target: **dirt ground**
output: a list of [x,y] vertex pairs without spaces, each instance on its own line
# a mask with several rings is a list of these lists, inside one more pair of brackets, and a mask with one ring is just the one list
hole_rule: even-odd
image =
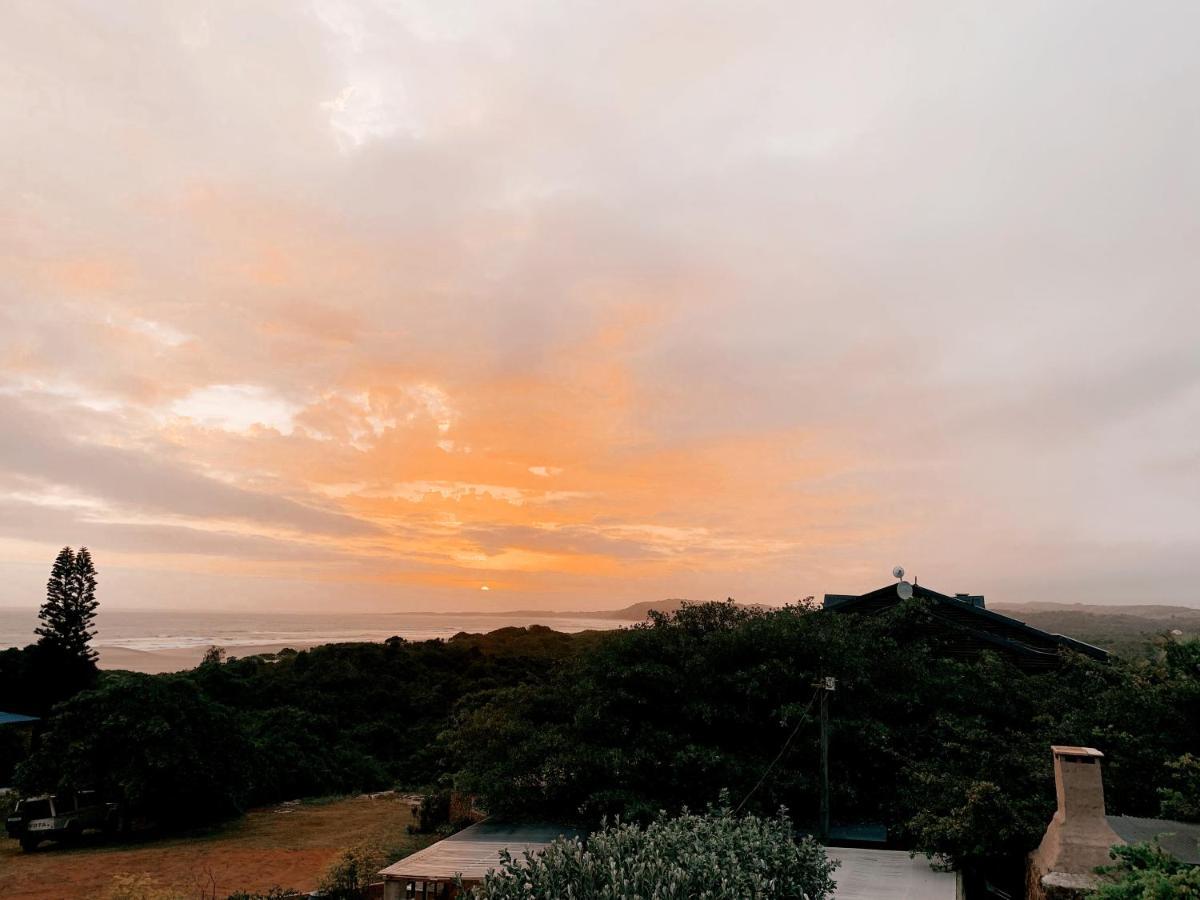
[[63,848],[50,843],[32,853],[23,853],[16,842],[0,834],[0,896],[9,900],[53,900],[105,898],[115,875],[148,873],[158,885],[177,889],[188,898],[223,898],[235,890],[264,890],[277,886],[308,891],[315,889],[322,873],[344,848],[370,841],[411,852],[433,841],[431,837],[407,835],[406,826],[413,821],[408,800],[391,795],[294,803],[253,810],[237,822],[218,828],[165,839],[115,844],[89,834],[77,847]]

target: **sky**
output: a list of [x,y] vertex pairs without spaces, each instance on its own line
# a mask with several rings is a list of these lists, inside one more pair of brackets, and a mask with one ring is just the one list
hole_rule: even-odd
[[670,597],[774,603],[883,586],[898,563],[927,586],[1008,601],[1200,604],[1194,585],[1200,554],[1200,3],[1184,2],[569,2],[159,2],[9,2],[0,13],[0,606],[36,606],[58,547],[89,545],[100,572],[100,602],[113,606],[300,611],[596,609]]

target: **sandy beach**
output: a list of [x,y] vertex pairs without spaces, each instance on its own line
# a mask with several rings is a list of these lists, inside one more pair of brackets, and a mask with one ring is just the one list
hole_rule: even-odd
[[[98,646],[99,659],[98,664],[102,670],[125,670],[153,674],[182,671],[193,668],[200,663],[207,648],[198,646],[148,651],[117,646]],[[294,642],[232,647],[227,652],[229,657],[243,657],[266,653],[273,653],[288,647],[297,650],[307,649],[323,642]]]
[[[96,622],[98,634],[94,642],[101,668],[157,673],[187,670],[198,664],[209,646],[222,646],[230,657],[242,657],[289,648],[299,650],[330,643],[382,642],[395,635],[413,641],[452,639],[458,633],[486,633],[505,627],[526,627],[538,623],[562,632],[609,629],[630,623],[628,618],[604,617],[599,613],[578,614],[530,611],[506,613],[316,613],[312,614],[107,608],[101,605]],[[37,606],[0,608],[0,649],[25,646],[36,640]]]

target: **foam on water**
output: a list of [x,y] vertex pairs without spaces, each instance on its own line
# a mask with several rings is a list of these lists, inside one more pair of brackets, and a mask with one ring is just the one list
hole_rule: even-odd
[[[98,613],[95,646],[151,651],[218,645],[227,648],[273,644],[310,644],[344,642],[381,641],[394,635],[414,641],[450,637],[460,632],[486,632],[509,626],[541,624],[563,632],[615,628],[628,622],[563,615],[541,616],[517,616],[502,613],[492,614],[401,613],[328,614],[201,612],[158,610],[105,610],[102,606]],[[36,639],[37,609],[0,608],[0,649],[28,644]]]

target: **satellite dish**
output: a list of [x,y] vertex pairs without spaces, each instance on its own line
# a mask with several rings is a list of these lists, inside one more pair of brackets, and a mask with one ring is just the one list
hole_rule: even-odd
[[893,576],[899,579],[902,579],[905,573],[904,567],[900,566],[895,566],[892,571]]
[[912,598],[913,594],[913,588],[911,584],[901,581],[896,585],[897,593],[902,600],[906,600]]

